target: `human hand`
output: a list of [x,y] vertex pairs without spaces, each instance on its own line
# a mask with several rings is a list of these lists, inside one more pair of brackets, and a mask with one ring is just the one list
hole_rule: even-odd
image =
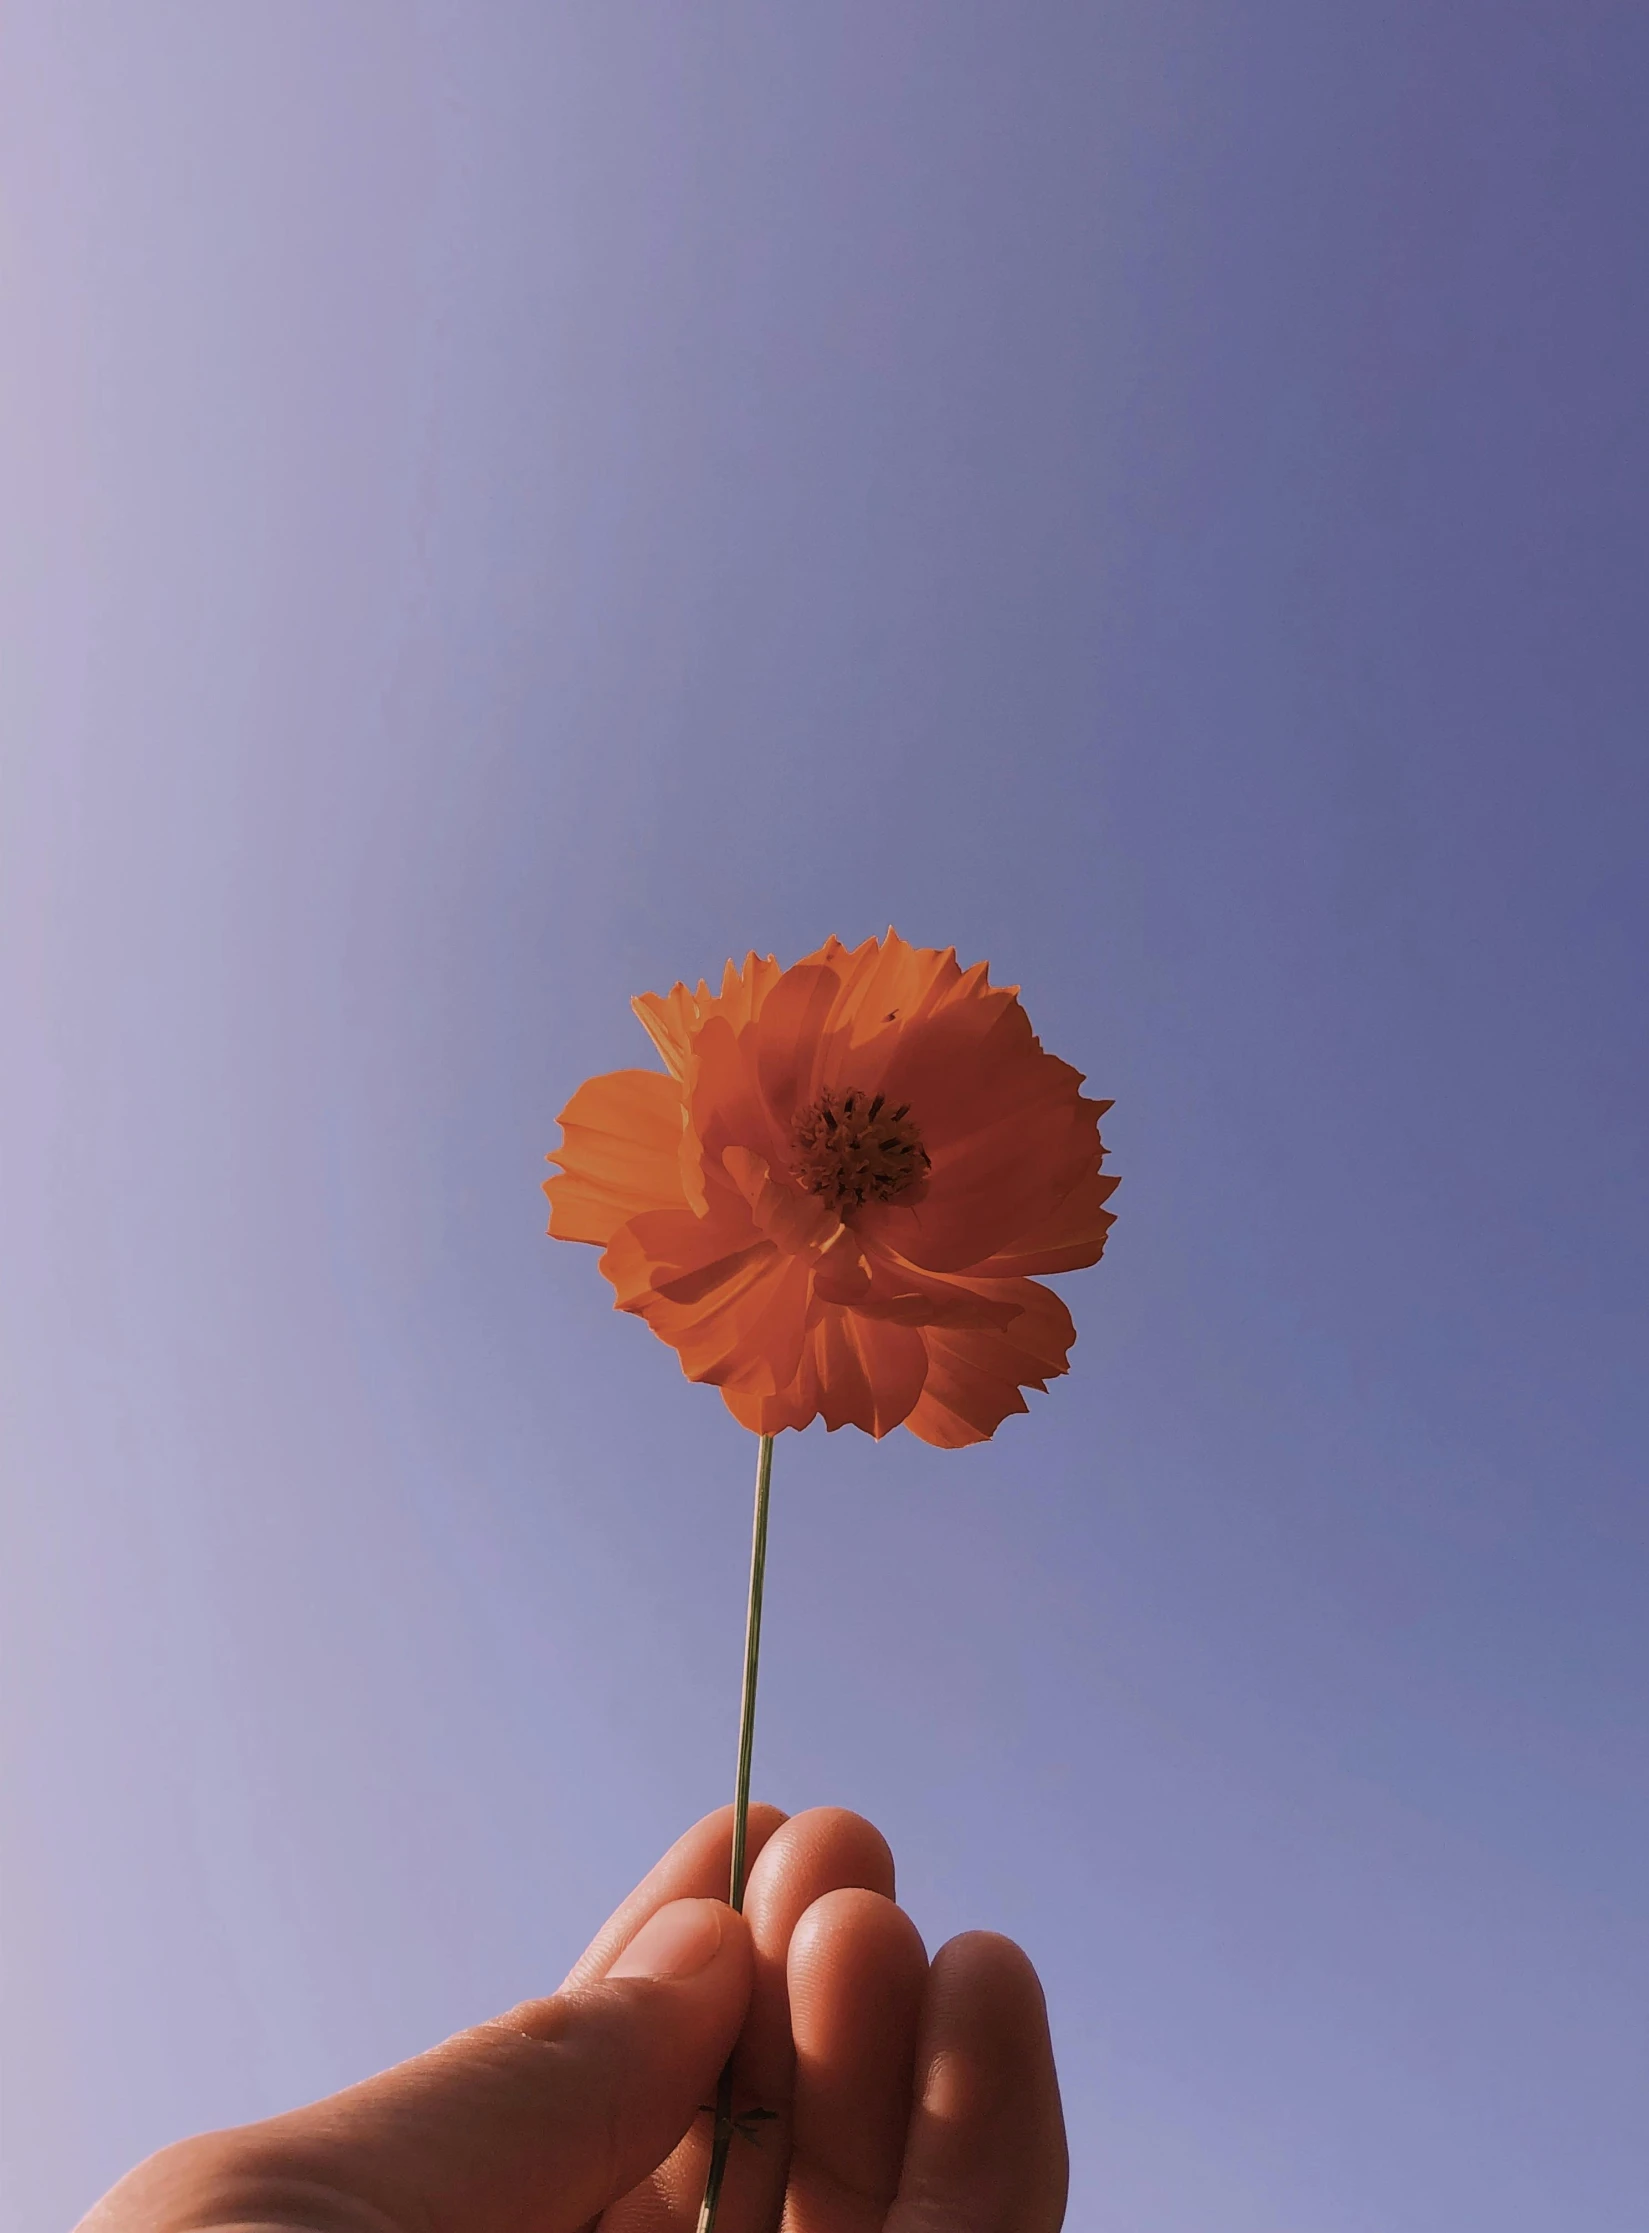
[[893,1902],[893,1861],[879,1832],[854,1814],[822,1808],[790,1818],[757,1806],[748,1825],[752,1861],[742,1920],[716,1897],[727,1880],[731,1809],[709,1816],[680,1839],[598,1934],[561,1989],[305,2110],[168,2147],[121,2182],[85,2219],[78,2233],[586,2233],[692,2233],[703,2192],[718,2072],[735,2050],[734,2114],[741,2120],[723,2190],[717,2233],[1057,2233],[1064,2214],[1066,2146],[1042,1994],[1026,1957],[1008,1941],[978,1932],[952,1940],[929,1964],[913,1924]]

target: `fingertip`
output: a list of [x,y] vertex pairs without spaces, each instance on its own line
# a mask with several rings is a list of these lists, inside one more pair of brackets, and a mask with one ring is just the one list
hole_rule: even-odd
[[665,1904],[638,1926],[600,1976],[569,1982],[552,1996],[522,2003],[494,2021],[495,2025],[543,2042],[562,2038],[579,2010],[596,2004],[609,1986],[632,1990],[654,1986],[690,1989],[693,2006],[708,2005],[705,2020],[712,2030],[727,2025],[729,2047],[749,2003],[755,1964],[750,1932],[744,1919],[721,1901],[709,1898],[687,1898]]
[[1045,1995],[1036,1970],[1022,1948],[1006,1936],[986,1931],[969,1931],[941,1946],[930,1965],[924,2032],[926,2058],[937,2084],[957,2083],[964,2068],[989,2092],[995,2091],[1004,2072],[1058,2101]]
[[673,1901],[657,1911],[630,1940],[607,1972],[607,1980],[644,1979],[656,1982],[683,1982],[697,1975],[728,1952],[730,1939],[743,1936],[748,1960],[748,1942],[741,1919],[722,1903],[706,1897]]
[[808,1907],[790,1936],[787,1977],[796,2058],[793,2130],[798,2179],[824,2179],[886,2206],[896,2190],[910,2110],[913,2070],[927,1974],[926,1952],[912,1920],[883,1894],[850,1886],[825,1893]]
[[1046,1998],[1037,1972],[1022,1948],[1010,1938],[995,1932],[975,1930],[956,1935],[944,1944],[932,1958],[935,1991],[989,2001],[1005,2015],[1011,2012],[1041,2027],[1046,2025]]
[[868,1819],[845,1807],[824,1806],[804,1810],[783,1822],[783,1832],[750,1869],[750,1899],[759,1906],[776,1888],[777,1878],[789,1883],[853,1884],[893,1900],[897,1888],[893,1853],[883,1833]]
[[848,1886],[827,1891],[811,1903],[798,1920],[792,1932],[786,1956],[793,2005],[805,1993],[819,1967],[846,1958],[857,1966],[926,1977],[927,1953],[913,1920],[887,1896],[866,1887]]
[[[670,1901],[693,1897],[727,1898],[734,1809],[727,1804],[700,1819],[673,1844],[605,1923],[564,1979],[562,1990],[579,1989],[609,1973],[614,1963],[652,1915]],[[756,1857],[788,1819],[779,1808],[759,1802],[751,1806],[746,1854]]]
[[1050,2233],[1062,2223],[1068,2162],[1063,2119],[1043,1989],[1030,1959],[1010,1938],[975,1930],[950,1940],[933,1956],[917,2052],[916,2099],[900,2197],[915,2217],[925,2210],[936,2216],[1013,2197],[1027,2233]]

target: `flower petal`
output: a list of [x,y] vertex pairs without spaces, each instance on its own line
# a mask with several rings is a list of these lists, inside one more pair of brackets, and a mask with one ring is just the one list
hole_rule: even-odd
[[953,951],[912,947],[890,929],[885,941],[869,940],[849,954],[832,940],[816,959],[828,959],[838,974],[841,989],[819,1051],[818,1076],[822,1083],[861,1086],[873,1092],[884,1084],[888,1063],[910,1034],[957,997],[967,997],[985,983],[986,965],[962,972]]
[[905,1262],[890,1251],[873,1245],[862,1253],[870,1278],[869,1292],[861,1299],[853,1296],[854,1306],[865,1314],[913,1326],[1005,1327],[1022,1307],[1017,1301],[1008,1301],[969,1280],[943,1276]]
[[819,1089],[817,1066],[822,1036],[833,1012],[840,990],[840,980],[833,967],[801,962],[785,972],[766,999],[758,1023],[747,1033],[755,1046],[755,1065],[760,1090],[778,1138],[788,1140],[790,1123],[798,1108],[812,1102]]
[[684,1200],[677,1160],[684,1118],[681,1090],[672,1078],[650,1071],[628,1070],[594,1077],[581,1086],[561,1114],[564,1142],[548,1159],[562,1169],[543,1184],[551,1209],[549,1232],[555,1237],[605,1245],[619,1226],[641,1211],[679,1204]]
[[656,1045],[671,1075],[680,1080],[685,1080],[691,1060],[692,1036],[698,1025],[700,1003],[684,983],[678,982],[667,995],[645,994],[636,996],[631,1003],[632,1009]]
[[684,1080],[689,1070],[694,1035],[713,1013],[721,1015],[737,1032],[752,1020],[783,973],[773,956],[759,957],[752,951],[740,972],[728,960],[720,993],[713,996],[702,978],[695,993],[679,981],[667,995],[643,994],[632,1000],[632,1009],[653,1039],[672,1074]]
[[1065,1372],[1076,1329],[1061,1298],[1050,1290],[1026,1279],[989,1283],[1020,1301],[1020,1311],[1002,1330],[933,1328],[927,1331],[928,1369],[922,1395],[904,1423],[921,1439],[941,1447],[958,1447],[989,1438],[1006,1415],[1027,1409],[1021,1388],[1045,1389],[1047,1380]]
[[872,1273],[849,1227],[838,1224],[835,1234],[814,1259],[814,1292],[822,1301],[842,1306],[863,1307],[872,1290]]
[[857,1312],[817,1303],[793,1383],[770,1397],[724,1387],[724,1400],[740,1422],[759,1434],[804,1427],[821,1414],[829,1431],[851,1424],[879,1438],[904,1421],[919,1397],[929,1364],[923,1335],[914,1329],[864,1318]]
[[[819,1198],[801,1192],[794,1184],[774,1179],[766,1161],[745,1147],[726,1147],[721,1156],[722,1170],[747,1202],[756,1227],[789,1253],[805,1253],[832,1248],[834,1243],[848,1237],[844,1226]],[[850,1244],[849,1257],[857,1256]]]
[[686,1211],[643,1215],[619,1231],[600,1263],[615,1288],[617,1307],[644,1319],[655,1333],[676,1350],[687,1378],[773,1394],[793,1380],[806,1334],[811,1278],[806,1259],[783,1255],[770,1240],[747,1227],[741,1245],[725,1245],[739,1237],[730,1219],[697,1219]]
[[722,1397],[732,1415],[752,1433],[773,1435],[786,1429],[804,1429],[818,1414],[818,1385],[808,1349],[804,1348],[798,1370],[788,1387],[771,1396],[723,1386]]
[[825,1305],[810,1332],[810,1346],[819,1387],[818,1409],[831,1432],[850,1423],[879,1438],[903,1421],[920,1395],[929,1365],[923,1334],[915,1329],[866,1318],[854,1310]]
[[1016,1000],[989,1017],[981,1006],[948,1009],[898,1051],[888,1066],[882,1090],[910,1109],[931,1160],[927,1193],[918,1204],[869,1205],[854,1221],[867,1241],[880,1240],[910,1261],[938,1270],[965,1271],[1046,1222],[1102,1155],[1096,1104],[1082,1099],[1080,1074],[1042,1050]]
[[618,1308],[624,1309],[697,1275],[717,1274],[699,1289],[701,1295],[732,1278],[755,1250],[772,1245],[756,1230],[745,1203],[728,1189],[718,1201],[717,1214],[700,1217],[682,1205],[639,1213],[616,1232],[601,1260],[600,1269],[615,1287]]
[[686,1090],[687,1126],[681,1141],[682,1182],[688,1200],[702,1207],[706,1189],[727,1148],[739,1146],[759,1158],[770,1170],[784,1167],[786,1140],[775,1126],[760,1087],[752,1049],[723,1016],[713,1015],[696,1036]]
[[1120,1181],[1095,1170],[1081,1179],[1049,1218],[972,1268],[982,1278],[1046,1275],[1086,1267],[1100,1260],[1114,1215],[1103,1207]]

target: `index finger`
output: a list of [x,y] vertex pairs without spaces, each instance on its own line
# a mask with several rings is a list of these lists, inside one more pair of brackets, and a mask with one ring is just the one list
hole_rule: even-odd
[[[612,1963],[658,1909],[683,1898],[728,1898],[734,1808],[729,1804],[707,1815],[680,1837],[605,1923],[563,1982],[562,1991],[578,1988],[605,1976]],[[750,1864],[787,1817],[776,1807],[754,1802],[749,1809],[747,1853]]]

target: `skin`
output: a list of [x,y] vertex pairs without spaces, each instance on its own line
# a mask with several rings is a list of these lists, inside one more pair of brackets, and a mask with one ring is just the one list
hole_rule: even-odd
[[181,2142],[140,2165],[91,2211],[81,2233],[692,2233],[702,2192],[717,2074],[735,2051],[735,2113],[766,2110],[733,2145],[717,2233],[1058,2233],[1067,2183],[1064,2132],[1041,1987],[1023,1952],[992,1933],[965,1933],[928,1960],[914,1925],[895,1903],[892,1855],[871,1823],[840,1809],[816,1809],[790,1818],[762,1806],[751,1813],[752,1864],[742,1920],[716,1897],[726,1881],[731,1809],[706,1818],[676,1843],[597,1936],[561,1988],[330,2099],[262,2123]]

